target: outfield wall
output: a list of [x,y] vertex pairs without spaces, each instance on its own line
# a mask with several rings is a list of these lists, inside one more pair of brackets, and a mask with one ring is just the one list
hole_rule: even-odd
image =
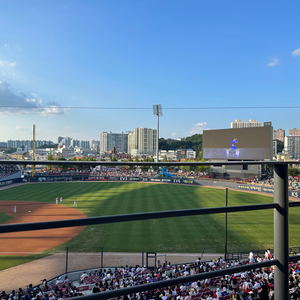
[[5,186],[10,185],[15,183],[19,183],[24,182],[24,179],[22,178],[14,178],[16,179],[5,180],[1,180],[0,183],[0,189],[1,187],[1,186]]
[[[200,179],[188,178],[172,177],[168,178],[156,177],[149,177],[127,176],[88,176],[84,175],[68,176],[42,176],[40,175],[30,179],[32,181],[58,182],[83,181],[112,181],[135,182],[153,182],[160,183],[183,184],[201,185],[204,186],[219,187],[235,189],[258,192],[269,194],[274,194],[274,187],[272,186],[268,187],[268,186],[246,184],[241,184],[234,181],[230,181],[211,179]],[[300,191],[294,190],[289,190],[289,197],[300,198]]]
[[43,174],[34,175],[36,177],[29,177],[27,181],[34,182],[59,182],[82,181],[116,181],[139,182],[161,182],[166,183],[189,184],[195,184],[195,180],[192,178],[184,178],[172,177],[168,178],[154,177],[150,177],[128,176],[94,176],[80,175],[80,174],[72,176],[73,175],[51,175],[51,176]]
[[181,178],[173,177],[169,178],[149,177],[140,177],[120,176],[90,176],[84,180],[89,181],[125,181],[130,182],[134,181],[151,182],[157,182],[181,184],[195,184],[195,180],[192,178]]
[[[274,187],[272,186],[253,185],[249,184],[242,184],[235,182],[226,181],[212,180],[203,179],[201,180],[195,180],[195,184],[206,186],[217,187],[222,187],[227,188],[238,189],[248,191],[258,192],[263,193],[270,194],[274,194]],[[289,197],[300,198],[300,191],[296,190],[291,190],[290,188],[289,193]]]
[[[259,186],[255,185],[240,184],[239,186],[238,184],[238,189],[250,191],[261,192],[263,193],[274,194],[274,188],[272,187]],[[300,190],[289,190],[289,197],[300,198]]]

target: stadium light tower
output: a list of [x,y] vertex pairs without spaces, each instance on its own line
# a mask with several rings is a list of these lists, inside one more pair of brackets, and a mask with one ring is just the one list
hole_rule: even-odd
[[162,109],[161,104],[157,104],[159,105],[153,105],[153,113],[156,117],[157,115],[157,129],[156,146],[156,162],[159,162],[159,116],[162,116]]

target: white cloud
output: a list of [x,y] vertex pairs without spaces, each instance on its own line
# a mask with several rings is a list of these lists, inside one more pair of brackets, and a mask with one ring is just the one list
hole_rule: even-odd
[[202,135],[203,131],[204,130],[208,129],[207,124],[207,122],[201,122],[203,123],[198,123],[190,129],[189,134],[194,135],[192,134],[197,134],[201,133]]
[[14,50],[19,51],[23,51],[23,50],[19,44],[15,45],[8,44],[4,44],[4,46],[2,46],[5,50],[16,51]]
[[27,131],[30,129],[28,127],[16,126],[16,129],[20,131]]
[[11,85],[3,80],[0,80],[0,108],[1,108],[0,112],[8,114],[22,114],[35,113],[43,115],[62,115],[67,113],[68,109],[64,108],[61,108],[59,104],[55,102],[46,103],[46,107],[42,105],[42,98],[38,97],[35,93],[32,93],[31,97],[29,97],[25,94],[21,92],[15,93],[11,90]]
[[300,56],[300,48],[297,49],[293,51],[292,50],[292,55],[295,56]]
[[16,64],[16,62],[12,62],[1,60],[0,61],[0,74],[3,76],[11,76],[15,74],[15,69],[14,71]]
[[171,137],[172,135],[173,137],[177,135],[177,134],[178,133],[175,132],[171,133]]
[[17,62],[10,62],[2,60],[0,60],[0,66],[3,67],[15,67],[16,63]]
[[279,65],[280,63],[278,58],[272,58],[268,64],[266,65],[269,67],[271,67]]

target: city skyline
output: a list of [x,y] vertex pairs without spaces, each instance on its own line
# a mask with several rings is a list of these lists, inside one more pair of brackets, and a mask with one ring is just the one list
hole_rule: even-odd
[[[60,138],[65,138],[65,137],[75,141],[89,141],[93,140],[96,141],[100,141],[100,139],[94,138],[89,139],[89,140],[82,138],[74,138],[71,136],[66,135],[64,136],[59,135],[59,136],[52,140],[48,139],[45,139],[51,141],[55,144],[59,143]],[[274,128],[274,125],[273,127],[273,131],[284,130],[285,134],[285,136],[294,135],[300,135],[300,134],[295,134],[300,132],[300,129],[295,127],[291,128],[287,130],[280,128]],[[116,134],[127,133],[131,133],[135,131],[133,130],[124,130],[119,132],[105,131],[100,133],[99,137],[100,137],[102,133],[112,133]],[[13,140],[13,141],[20,140],[31,140],[32,142],[32,136],[27,139],[22,138],[20,139],[9,138],[8,140],[0,140],[0,142],[7,142]],[[161,136],[158,138],[170,139],[175,140],[188,137],[188,136],[178,137],[179,138],[175,137],[168,138],[168,137]],[[282,140],[278,137],[274,137],[273,135],[273,140]],[[226,127],[224,128],[218,128],[221,129],[228,129],[231,127]],[[241,122],[244,123],[248,123],[250,122],[244,121]],[[43,141],[40,139],[36,139],[36,141]],[[238,120],[234,120],[236,121],[231,122],[231,124],[236,122]],[[260,123],[260,121],[257,121],[253,120],[257,123]],[[198,134],[199,133],[194,133],[190,135],[189,136],[190,136],[194,134]],[[156,130],[156,128],[152,128],[152,130]],[[250,121],[254,121],[252,120],[250,119]],[[145,127],[140,127],[143,128]]]
[[161,104],[163,115],[160,119],[160,137],[169,138],[185,137],[210,129],[230,128],[230,123],[237,119],[247,120],[252,119],[272,123],[274,129],[281,128],[287,130],[300,127],[297,123],[299,113],[300,43],[298,36],[298,14],[300,2],[293,2],[282,5],[281,1],[259,3],[234,1],[229,3],[216,1],[167,1],[162,2],[148,1],[91,1],[87,3],[79,0],[47,1],[29,1],[14,0],[2,2],[0,14],[0,25],[7,30],[1,32],[0,53],[0,141],[11,139],[32,139],[32,124],[36,124],[36,139],[54,139],[60,135],[87,140],[99,138],[101,132],[107,131],[118,132],[126,131],[137,127],[156,128],[156,120],[152,111],[152,104]]

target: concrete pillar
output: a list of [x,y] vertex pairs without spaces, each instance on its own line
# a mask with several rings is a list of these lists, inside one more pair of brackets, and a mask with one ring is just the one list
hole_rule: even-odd
[[288,282],[289,278],[288,274],[289,258],[289,221],[288,215],[289,211],[288,188],[288,164],[274,165],[274,166],[274,203],[278,203],[279,207],[278,209],[274,209],[274,250],[275,258],[279,260],[279,264],[275,268],[275,285],[274,283],[275,300],[289,299],[289,286]]

